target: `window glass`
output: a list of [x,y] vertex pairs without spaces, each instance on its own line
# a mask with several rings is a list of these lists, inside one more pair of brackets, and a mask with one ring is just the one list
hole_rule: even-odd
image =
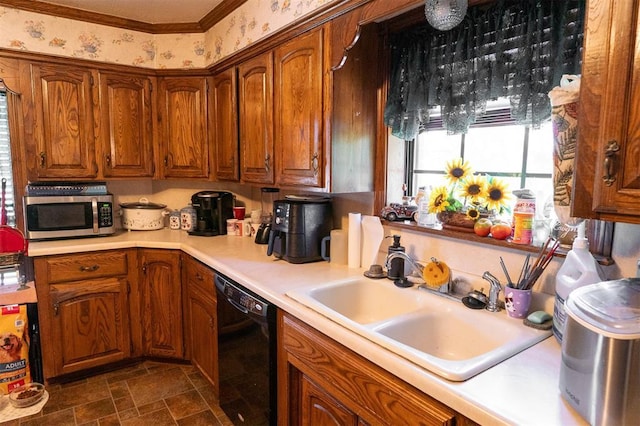
[[[536,129],[525,125],[516,124],[505,107],[508,103],[505,98],[488,103],[488,114],[480,119],[476,125],[472,125],[466,134],[449,135],[442,127],[437,108],[431,111],[432,120],[426,129],[419,134],[412,153],[406,152],[405,155],[413,156],[413,170],[407,170],[406,181],[412,181],[412,187],[407,190],[407,195],[415,195],[420,187],[430,188],[444,184],[444,172],[447,162],[461,158],[470,163],[474,172],[499,177],[508,184],[511,191],[522,188],[531,189],[543,203],[552,196],[553,148],[553,139],[552,126],[549,120]],[[407,144],[407,151],[411,149],[412,144]]]
[[[510,125],[509,126],[470,128],[465,138],[465,148],[463,157],[470,162],[475,172],[482,173],[494,174],[494,172],[507,173],[520,173],[522,169],[524,139],[525,133],[525,126]],[[429,137],[427,132],[426,137]]]
[[5,205],[7,212],[7,217],[8,225],[15,226],[14,190],[11,153],[10,144],[8,118],[7,96],[5,92],[0,91],[0,179],[6,179],[5,201]]

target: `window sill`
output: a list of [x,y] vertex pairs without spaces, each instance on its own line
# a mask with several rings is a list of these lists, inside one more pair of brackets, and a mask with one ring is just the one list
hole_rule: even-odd
[[[403,229],[450,239],[460,240],[501,247],[524,252],[537,254],[540,250],[540,246],[515,244],[507,240],[498,240],[488,237],[481,237],[471,233],[461,232],[444,229],[437,229],[421,227],[412,222],[402,222],[398,221],[392,222],[381,218],[382,224],[391,228]],[[600,265],[607,266],[614,264],[614,260],[610,257],[594,254],[594,256]],[[555,257],[564,258],[569,250],[560,246],[554,255]]]

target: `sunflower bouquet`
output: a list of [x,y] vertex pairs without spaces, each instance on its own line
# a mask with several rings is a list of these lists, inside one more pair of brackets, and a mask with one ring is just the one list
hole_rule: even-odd
[[469,163],[460,158],[446,162],[445,177],[449,184],[437,187],[432,190],[429,201],[429,212],[439,214],[446,212],[455,212],[465,214],[468,220],[474,221],[483,216],[488,216],[492,214],[500,214],[509,210],[508,203],[511,195],[507,188],[507,184],[502,179],[484,175],[474,174]]

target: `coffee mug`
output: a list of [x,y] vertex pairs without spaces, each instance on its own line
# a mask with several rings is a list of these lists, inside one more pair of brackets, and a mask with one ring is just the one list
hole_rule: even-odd
[[261,222],[262,211],[258,209],[259,210],[252,210],[250,215],[251,219],[251,222],[256,224],[260,224]]
[[236,226],[238,221],[237,219],[227,219],[227,235],[237,235],[237,230]]
[[243,222],[243,235],[249,237],[255,236],[255,232],[252,226],[253,225],[251,219],[245,219]]

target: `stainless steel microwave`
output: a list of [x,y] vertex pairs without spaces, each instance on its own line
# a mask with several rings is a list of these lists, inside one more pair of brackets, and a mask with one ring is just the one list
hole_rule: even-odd
[[113,195],[106,192],[106,185],[95,189],[94,183],[89,187],[80,184],[72,185],[67,184],[63,186],[46,184],[48,185],[28,185],[24,199],[25,235],[30,240],[55,239],[110,235],[115,232],[114,220]]

